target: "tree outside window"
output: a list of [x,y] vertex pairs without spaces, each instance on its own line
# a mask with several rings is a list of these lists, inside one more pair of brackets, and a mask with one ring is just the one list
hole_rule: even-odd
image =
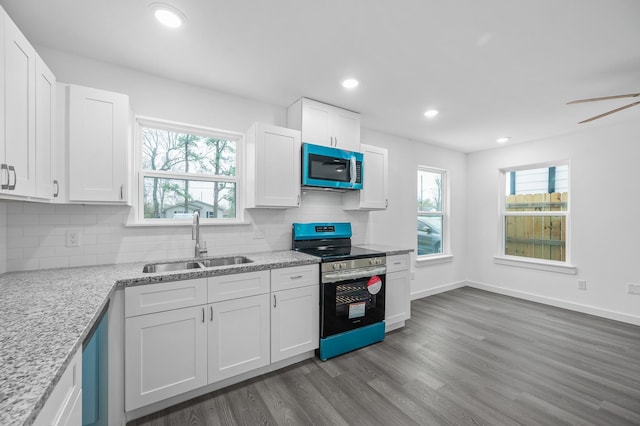
[[200,129],[190,129],[185,126],[170,126],[165,123],[139,119],[139,129],[142,165],[141,191],[142,199],[142,220],[163,219],[190,219],[195,211],[199,212],[202,218],[219,219],[235,219],[237,215],[237,197],[238,183],[237,162],[238,136]]

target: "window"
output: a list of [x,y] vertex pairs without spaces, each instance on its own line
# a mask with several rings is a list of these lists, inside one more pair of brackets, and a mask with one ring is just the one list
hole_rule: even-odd
[[502,204],[503,242],[503,255],[536,259],[555,262],[568,262],[567,236],[569,223],[569,165],[564,163],[539,166],[530,166],[523,168],[503,170],[505,189],[503,193],[505,196]]
[[177,223],[181,220],[191,220],[195,211],[199,212],[201,218],[219,222],[237,220],[238,201],[240,190],[238,159],[242,136],[234,133],[149,119],[138,118],[138,135],[140,154],[139,210],[137,215],[141,223]]
[[417,174],[417,256],[425,256],[442,254],[445,240],[444,234],[446,219],[446,202],[445,198],[446,190],[446,171],[419,166]]

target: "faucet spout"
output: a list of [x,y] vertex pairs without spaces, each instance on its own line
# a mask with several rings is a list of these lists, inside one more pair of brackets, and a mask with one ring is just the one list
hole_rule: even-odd
[[201,248],[200,243],[200,227],[199,212],[195,211],[193,215],[192,232],[192,240],[196,240],[195,241],[194,255],[195,259],[200,259],[201,255],[207,253],[206,245],[205,248]]

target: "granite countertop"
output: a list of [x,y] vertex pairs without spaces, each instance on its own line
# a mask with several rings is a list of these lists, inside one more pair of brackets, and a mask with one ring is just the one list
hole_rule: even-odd
[[288,250],[276,252],[245,254],[253,263],[215,267],[211,268],[150,274],[142,273],[143,263],[135,263],[8,273],[0,275],[0,425],[27,425],[32,424],[75,353],[79,349],[116,288],[203,277],[319,263],[320,258]]
[[414,251],[414,249],[399,248],[394,246],[379,244],[360,244],[356,246],[361,248],[385,252],[387,256],[397,255],[402,254],[406,254]]

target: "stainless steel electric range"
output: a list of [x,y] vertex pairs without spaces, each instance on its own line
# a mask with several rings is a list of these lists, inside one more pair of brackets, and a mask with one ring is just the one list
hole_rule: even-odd
[[382,252],[351,246],[352,227],[350,223],[341,222],[331,223],[293,223],[293,249],[321,258],[320,271],[320,342],[318,356],[323,360],[381,341],[384,337],[386,254]]

